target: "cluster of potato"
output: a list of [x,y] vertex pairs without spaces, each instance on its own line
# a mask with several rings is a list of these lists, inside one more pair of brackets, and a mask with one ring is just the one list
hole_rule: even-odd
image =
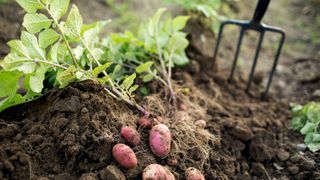
[[[164,124],[158,124],[154,126],[152,120],[144,117],[139,120],[138,123],[142,127],[151,129],[149,135],[149,146],[154,155],[160,158],[166,157],[170,153],[171,147],[171,133],[168,127]],[[115,160],[124,168],[133,169],[137,167],[138,161],[136,156],[134,152],[131,147],[125,144],[116,144],[113,148],[112,152]],[[171,180],[175,180],[175,178],[168,168],[165,167],[158,164],[150,164],[144,169],[143,174],[143,180],[156,180],[160,179]],[[134,127],[128,126],[123,126],[121,129],[121,135],[128,144],[132,146],[138,146],[141,142],[141,137],[138,131]],[[185,173],[186,180],[206,180],[202,174],[198,169],[194,168],[188,168]],[[203,128],[205,127],[205,121],[200,120],[195,123],[199,123],[199,126]]]

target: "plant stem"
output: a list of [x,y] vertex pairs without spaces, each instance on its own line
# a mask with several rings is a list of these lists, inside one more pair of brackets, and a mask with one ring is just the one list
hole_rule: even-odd
[[51,66],[62,68],[62,69],[67,70],[68,68],[62,65],[56,64],[45,60],[33,59],[27,59],[23,60],[15,61],[14,63],[24,62],[28,62],[41,63],[47,64]]
[[169,71],[167,81],[169,88],[170,94],[173,101],[174,107],[176,107],[176,101],[175,94],[173,89],[171,80],[172,74],[172,68],[171,64],[172,66],[173,52],[175,51],[172,51],[169,58],[168,73]]
[[110,90],[105,87],[104,90],[113,97],[118,100],[120,99],[117,96],[117,95],[120,96],[122,101],[123,101],[130,105],[135,107],[136,108],[141,112],[145,115],[143,116],[149,116],[149,112],[148,112],[141,106],[135,102],[130,100],[126,98],[121,97],[124,96],[122,94],[120,95],[118,94],[116,95],[110,91]]
[[76,58],[74,56],[72,52],[71,47],[68,41],[67,40],[63,30],[62,29],[59,23],[54,17],[51,12],[46,5],[45,5],[39,0],[38,1],[38,2],[48,13],[53,20],[53,21],[56,25],[61,34],[61,35],[63,38],[63,39],[67,46],[69,52],[72,58],[73,64],[78,68],[79,66],[77,62],[76,63]]

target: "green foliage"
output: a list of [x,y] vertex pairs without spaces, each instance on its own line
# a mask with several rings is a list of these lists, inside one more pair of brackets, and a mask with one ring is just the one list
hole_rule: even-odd
[[[11,51],[1,63],[0,78],[0,90],[0,111],[14,105],[35,99],[53,87],[63,88],[72,83],[87,80],[92,80],[104,85],[104,90],[113,97],[136,107],[142,112],[147,114],[142,107],[135,102],[134,93],[139,87],[135,83],[137,76],[144,82],[148,82],[154,79],[158,80],[170,89],[170,94],[174,97],[174,91],[171,84],[171,72],[173,67],[184,64],[188,62],[185,52],[188,42],[186,38],[186,34],[181,31],[190,17],[182,16],[161,21],[161,17],[165,9],[161,9],[149,20],[148,24],[141,26],[141,33],[138,37],[128,31],[124,33],[112,34],[102,40],[99,36],[101,31],[110,21],[101,21],[91,24],[83,24],[83,19],[77,7],[73,4],[68,13],[69,0],[16,0],[26,12],[23,25],[27,31],[22,31],[20,39],[8,42]],[[23,95],[18,93],[18,88],[22,88],[27,92]],[[148,94],[145,88],[140,88],[144,94]]]
[[292,122],[292,126],[295,130],[300,131],[301,134],[305,135],[305,142],[310,151],[315,152],[320,150],[320,126],[319,128],[320,122],[320,103],[316,102],[312,102],[310,103],[309,103],[304,106],[298,105],[294,105],[291,110],[291,111],[293,118]]
[[208,22],[203,22],[206,26],[208,23],[210,27],[214,32],[218,32],[218,29],[220,25],[220,20],[224,19],[224,17],[220,15],[219,16],[218,10],[219,10],[221,6],[223,1],[221,0],[163,0],[167,3],[170,3],[179,5],[180,6],[191,13],[196,13],[194,14],[198,15],[196,18],[200,18],[198,17],[199,16],[203,16],[208,20],[203,20],[206,21],[210,21]]
[[[17,0],[27,13],[24,18],[23,25],[27,31],[22,31],[20,40],[13,40],[7,43],[12,50],[5,58],[1,65],[3,69],[0,72],[1,89],[0,96],[0,111],[13,105],[19,104],[33,99],[45,93],[44,81],[48,80],[50,87],[56,87],[63,88],[67,86],[71,83],[90,79],[107,85],[106,91],[115,98],[123,100],[132,105],[137,105],[134,100],[132,94],[138,87],[134,85],[135,75],[128,76],[123,74],[120,80],[111,79],[107,71],[112,74],[112,70],[108,70],[112,64],[111,62],[104,62],[100,59],[104,53],[103,50],[102,41],[99,37],[99,33],[108,21],[97,22],[89,25],[84,25],[82,18],[77,7],[74,4],[67,16],[70,0]],[[17,92],[19,80],[25,82],[20,84],[27,92],[24,96]],[[67,15],[64,22],[63,17]],[[42,13],[37,12],[41,10]]]

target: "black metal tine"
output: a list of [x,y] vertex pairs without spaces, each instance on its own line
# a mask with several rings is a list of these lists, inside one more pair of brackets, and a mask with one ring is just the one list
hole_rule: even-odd
[[223,33],[223,28],[224,30],[225,23],[222,23],[220,27],[218,36],[217,41],[215,47],[214,54],[213,58],[215,62],[218,52],[219,48]]
[[253,76],[255,72],[256,67],[258,58],[259,58],[259,54],[261,49],[264,37],[265,32],[263,31],[261,31],[260,34],[260,36],[258,44],[255,55],[252,68],[250,73],[249,78],[247,85],[246,92],[248,93],[250,89],[253,77]]
[[237,46],[237,48],[235,56],[233,63],[231,72],[229,77],[229,81],[231,81],[233,78],[235,70],[237,64],[238,58],[241,48],[241,46],[244,34],[245,29],[242,27],[241,26],[241,30]]
[[284,31],[276,29],[269,29],[268,27],[267,31],[270,31],[278,33],[281,35],[281,39],[280,42],[275,58],[271,72],[269,78],[267,85],[266,90],[263,95],[262,98],[263,99],[265,99],[266,98],[270,88],[272,82],[273,76],[275,72],[278,62],[280,56],[284,43],[286,36]]

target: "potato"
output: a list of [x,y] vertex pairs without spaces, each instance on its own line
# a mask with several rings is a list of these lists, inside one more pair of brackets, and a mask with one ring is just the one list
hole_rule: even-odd
[[171,157],[167,159],[167,164],[170,166],[176,166],[178,163],[178,159],[173,157]]
[[151,164],[145,168],[143,172],[143,175],[142,180],[175,180],[175,178],[173,174],[167,168],[162,166],[158,164]]
[[128,146],[124,144],[117,144],[113,147],[112,151],[114,159],[122,166],[129,169],[134,169],[137,165],[137,158],[135,154],[132,149]]
[[200,171],[201,170],[199,170],[195,168],[191,167],[187,169],[185,175],[185,179],[188,180],[205,180],[204,176],[203,175]]
[[206,129],[207,124],[206,126],[206,121],[204,120],[197,120],[195,123],[195,125],[199,127],[204,129],[205,127]]
[[151,149],[152,152],[158,157],[163,157],[167,156],[170,152],[171,146],[171,134],[169,129],[166,125],[162,124],[158,124],[151,129],[149,137],[149,145]]
[[125,140],[125,141],[131,145],[135,146],[140,144],[141,140],[140,134],[137,132],[135,128],[128,126],[123,126],[121,129],[121,135]]
[[179,106],[179,110],[184,111],[188,110],[188,107],[184,104],[181,103]]
[[152,128],[153,124],[153,121],[151,119],[144,117],[143,117],[139,119],[138,122],[139,125],[145,128]]

